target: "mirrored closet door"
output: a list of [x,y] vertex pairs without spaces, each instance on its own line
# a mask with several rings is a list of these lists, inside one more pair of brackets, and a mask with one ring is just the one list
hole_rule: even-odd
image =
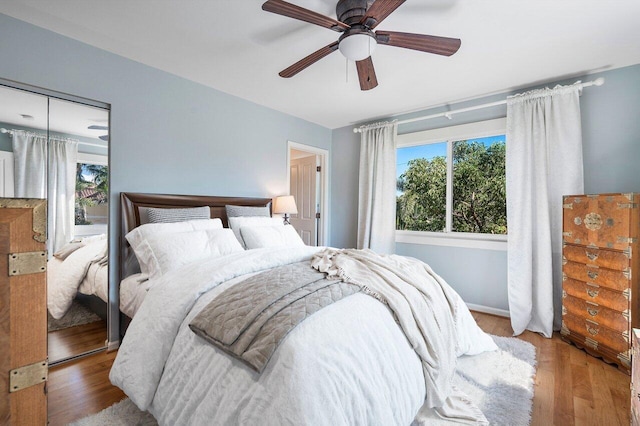
[[4,85],[0,85],[0,197],[47,198],[47,242],[48,356],[50,364],[103,349],[107,342],[108,270],[108,218],[109,186],[108,151],[109,109],[102,108]]

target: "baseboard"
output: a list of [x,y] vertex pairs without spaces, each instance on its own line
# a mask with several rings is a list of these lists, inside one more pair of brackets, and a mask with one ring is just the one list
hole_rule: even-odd
[[510,318],[510,314],[508,310],[505,310],[476,304],[466,303],[468,308],[473,311],[481,312],[503,317]]
[[118,341],[108,341],[106,342],[107,346],[107,352],[111,352],[116,350],[119,348],[120,344],[120,340],[116,340]]

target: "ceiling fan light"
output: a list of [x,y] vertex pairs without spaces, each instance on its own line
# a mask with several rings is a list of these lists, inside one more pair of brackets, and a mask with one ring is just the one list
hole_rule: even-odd
[[348,59],[355,61],[363,60],[369,57],[375,50],[377,46],[377,42],[375,38],[365,33],[356,33],[346,36],[340,40],[339,47],[340,52]]

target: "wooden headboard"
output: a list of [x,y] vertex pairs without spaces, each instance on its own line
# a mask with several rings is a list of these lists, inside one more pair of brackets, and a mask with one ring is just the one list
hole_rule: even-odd
[[221,218],[224,226],[228,228],[228,223],[225,206],[229,205],[261,207],[266,206],[271,210],[272,198],[257,198],[210,196],[133,193],[121,192],[121,210],[122,216],[120,242],[120,279],[126,278],[128,263],[134,254],[124,236],[129,232],[142,224],[141,208],[177,208],[209,206],[211,211],[210,218]]

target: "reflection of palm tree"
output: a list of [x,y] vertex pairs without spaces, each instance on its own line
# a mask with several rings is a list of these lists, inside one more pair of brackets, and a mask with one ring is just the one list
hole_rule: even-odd
[[92,206],[99,204],[108,203],[108,166],[88,164],[77,164],[76,173],[76,187],[75,206],[76,224],[79,225],[91,224],[86,219],[86,207]]
[[103,194],[105,199],[107,199],[108,191],[108,166],[89,164],[85,164],[84,168],[87,173],[93,175],[93,181],[96,185],[97,191]]

